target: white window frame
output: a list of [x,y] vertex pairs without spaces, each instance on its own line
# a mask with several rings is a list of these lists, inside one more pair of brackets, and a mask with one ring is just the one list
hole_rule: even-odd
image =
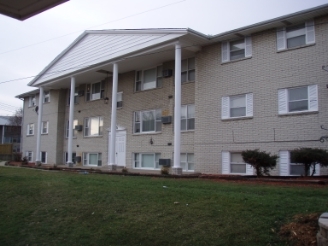
[[[279,152],[279,171],[280,176],[301,176],[299,175],[293,175],[289,172],[291,172],[291,168],[289,168],[293,165],[301,165],[303,164],[291,163],[290,156],[290,151],[286,150],[282,150],[280,151]],[[316,164],[315,170],[316,168],[316,173],[313,175],[315,176],[319,176],[320,174],[320,165],[318,164]],[[313,169],[311,166],[310,170],[310,174],[311,174]]]
[[[41,151],[40,154],[40,160],[42,164],[46,164],[47,162],[47,152],[45,151]],[[45,159],[46,160],[42,161],[42,156],[43,152],[45,155]]]
[[[183,171],[190,172],[194,172],[194,168],[193,168],[193,169],[189,167],[192,166],[194,167],[195,164],[195,162],[193,161],[192,163],[191,158],[191,154],[193,157],[192,159],[194,160],[194,153],[181,153],[180,156],[180,164],[183,169]],[[183,161],[181,160],[185,159],[185,161]]]
[[241,175],[253,175],[254,173],[254,168],[250,165],[246,163],[246,173],[232,173],[231,170],[231,154],[234,153],[240,153],[241,155],[241,151],[231,151],[233,152],[227,151],[222,151],[221,155],[222,159],[222,174],[226,174]]
[[[135,80],[134,91],[136,92],[149,90],[153,89],[160,88],[162,87],[163,77],[162,73],[163,69],[163,67],[162,65],[158,65],[158,66],[142,70],[139,70],[135,72]],[[150,88],[144,88],[144,75],[145,71],[152,70],[152,69],[156,69],[156,81],[152,81],[155,83],[155,86]]]
[[[287,88],[278,90],[278,112],[280,115],[287,114],[303,113],[310,112],[314,112],[318,111],[318,86],[316,85],[309,85],[307,86],[303,86]],[[308,105],[308,109],[306,110],[294,111],[290,111],[289,108],[289,101],[290,103],[289,96],[289,90],[299,88],[304,88],[302,87],[307,87]]]
[[29,105],[27,106],[32,107],[36,106],[36,97],[34,94],[33,96],[29,96]]
[[47,121],[42,121],[41,124],[41,134],[48,134],[49,124],[49,122]]
[[[252,57],[252,40],[251,36],[246,36],[244,39],[244,57],[236,59],[231,59],[230,53],[231,55],[231,50],[230,46],[231,42],[234,42],[239,40],[226,41],[222,42],[221,45],[221,55],[222,63],[233,61],[237,61],[243,59]],[[241,40],[243,39],[238,39]]]
[[50,91],[46,91],[44,92],[43,103],[50,103]]
[[[192,58],[188,58],[181,61],[181,83],[195,82],[196,78],[196,62],[195,57],[190,57]],[[190,78],[191,73],[194,73],[194,78],[193,80],[191,79]],[[193,61],[194,67],[190,67],[191,61],[192,59]],[[183,79],[183,75],[186,74],[186,78],[185,82]],[[184,67],[184,63],[186,63],[185,69]]]
[[[194,131],[195,129],[195,106],[194,104],[191,104],[187,105],[182,105],[181,107],[181,131]],[[194,117],[190,117],[190,119],[188,116],[190,107],[193,107],[194,109]],[[188,127],[189,123],[188,125],[188,122],[193,119],[194,123],[194,128],[190,129]],[[183,111],[186,111],[186,118],[182,118],[183,117],[182,114]],[[185,125],[185,129],[182,129],[183,127],[183,125]],[[182,122],[185,121],[185,123]]]
[[[95,137],[102,136],[103,134],[103,117],[101,116],[93,116],[95,117],[90,117],[84,118],[84,137]],[[88,130],[89,134],[88,136],[86,133],[86,129],[89,129],[91,128],[90,123],[91,125],[92,119],[97,119],[98,121],[98,134],[90,135],[90,130]]]
[[[133,168],[136,169],[154,170],[160,170],[159,161],[161,154],[159,153],[133,153],[133,159],[132,157],[133,163]],[[153,167],[141,167],[142,163],[142,155],[152,155],[153,157]]]
[[[72,152],[72,161],[75,165],[76,163],[76,152]],[[64,155],[64,163],[67,163],[68,161],[68,152],[65,152]]]
[[[79,125],[78,124],[78,120],[76,119],[74,119],[73,122],[73,138],[76,138],[77,134],[77,130],[75,130],[75,126]],[[65,138],[68,138],[69,134],[69,120],[67,120],[66,123]]]
[[[162,128],[161,118],[162,112],[162,110],[160,109],[156,109],[154,110],[150,110],[138,111],[134,112],[133,119],[133,133],[136,134],[145,134],[150,133],[161,132]],[[143,131],[143,117],[142,119],[143,113],[147,113],[151,111],[154,116],[154,131]],[[140,131],[138,133],[137,130],[138,128],[135,126],[139,125],[139,127]],[[161,117],[157,118],[157,114],[159,114],[160,112],[160,116]],[[139,121],[137,120],[138,118],[139,120]],[[161,129],[158,129],[159,128]]]
[[26,155],[28,163],[29,162],[33,162],[33,151],[26,151]]
[[[99,81],[94,83],[88,84],[86,86],[86,101],[93,101],[103,99],[105,94],[105,82],[103,81]],[[94,93],[93,90],[97,83],[101,84],[100,85],[100,92],[98,93]]]
[[34,123],[29,123],[27,126],[27,134],[25,135],[30,136],[34,135]]
[[123,106],[123,92],[118,92],[117,95],[117,108],[122,108]]
[[[83,166],[102,166],[102,153],[98,152],[100,153],[94,152],[84,152],[83,155]],[[97,155],[97,165],[92,164],[88,163],[90,162],[90,157],[91,153],[93,155]]]
[[[246,93],[248,94],[231,95],[233,96],[222,97],[221,112],[221,118],[224,119],[235,119],[249,117],[253,117],[253,93]],[[231,114],[231,98],[238,97],[240,96],[245,96],[245,104],[246,108],[245,115],[243,116],[238,116],[232,117]]]
[[305,22],[304,33],[305,31],[305,45],[294,47],[288,48],[287,45],[287,39],[292,37],[287,37],[288,32],[286,31],[286,27],[278,28],[277,31],[277,40],[276,38],[277,44],[277,51],[281,51],[291,49],[302,47],[309,45],[315,44],[315,25],[314,20],[309,20]]

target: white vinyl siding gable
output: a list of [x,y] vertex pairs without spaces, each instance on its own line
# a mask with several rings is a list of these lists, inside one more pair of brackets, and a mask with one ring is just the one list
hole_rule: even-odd
[[[221,43],[221,55],[222,63],[223,63],[244,58],[247,58],[252,57],[252,40],[251,36],[248,36],[243,39],[242,43],[241,40],[233,41],[226,41]],[[233,54],[238,53],[238,56]],[[236,46],[233,44],[238,43]]]
[[[288,29],[293,29],[293,25],[292,27],[286,27],[278,28],[277,31],[277,51],[280,51],[285,50],[290,48],[299,47],[306,45],[310,45],[315,43],[315,27],[314,22],[313,20],[309,20],[304,23],[304,28],[299,28],[298,30],[294,30],[288,31]],[[289,39],[295,38],[299,38],[305,35],[305,39],[303,39],[303,44],[300,40],[299,44],[291,45],[291,47],[289,47],[288,42]],[[298,24],[296,27],[299,26]]]
[[[318,111],[318,89],[317,85],[312,85],[308,86],[298,87],[293,88],[279,89],[278,92],[278,113],[281,114],[286,114],[293,113]],[[297,89],[299,90],[303,89],[306,93],[306,97],[301,98],[301,93],[298,93],[297,98],[294,100],[290,95],[292,91]],[[291,106],[296,103],[304,105],[299,106],[300,110],[297,110],[297,106]]]
[[[234,96],[222,97],[221,112],[221,118],[224,119],[238,118],[245,117],[252,117],[253,115],[253,93],[250,93],[246,94],[238,95]],[[244,113],[238,113],[241,114],[237,116],[233,116],[233,113],[232,113],[234,109],[238,109],[235,107],[238,107],[244,111]],[[240,104],[244,104],[245,109],[242,109],[241,105],[239,105]],[[238,106],[234,105],[236,104],[240,106]],[[236,103],[235,102],[234,100],[236,100]]]

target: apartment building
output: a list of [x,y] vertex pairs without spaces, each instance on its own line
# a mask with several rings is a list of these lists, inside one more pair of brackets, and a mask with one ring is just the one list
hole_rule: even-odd
[[[241,151],[249,149],[261,149],[280,156],[277,166],[271,173],[285,176],[302,174],[302,166],[290,162],[289,151],[299,147],[327,148],[327,143],[318,141],[325,132],[320,127],[328,122],[328,105],[327,72],[321,68],[328,63],[328,4],[212,36],[205,35],[191,29],[153,29],[86,31],[79,37],[38,75],[29,85],[39,89],[16,96],[24,99],[23,150],[31,162],[37,161],[46,164],[81,165],[115,170],[122,166],[140,171],[160,172],[161,165],[171,165],[171,172],[177,174],[195,172],[221,174],[252,175],[255,171],[241,159]],[[317,167],[316,175],[328,174],[327,169]]]

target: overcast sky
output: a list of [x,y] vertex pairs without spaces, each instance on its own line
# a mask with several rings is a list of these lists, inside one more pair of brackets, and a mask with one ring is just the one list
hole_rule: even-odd
[[0,44],[0,115],[12,115],[16,107],[22,107],[22,101],[14,97],[17,95],[37,88],[26,86],[33,78],[85,30],[112,29],[157,28],[191,28],[202,33],[212,35],[306,9],[328,3],[328,0],[163,0],[159,1],[149,0],[122,0],[118,1],[102,0],[70,0],[70,1],[26,20],[22,22],[12,18],[0,15],[0,29],[1,35]]

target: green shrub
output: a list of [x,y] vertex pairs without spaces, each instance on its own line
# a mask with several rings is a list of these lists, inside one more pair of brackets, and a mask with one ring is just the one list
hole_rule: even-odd
[[[300,163],[304,165],[305,176],[311,175],[312,176],[315,174],[316,170],[315,171],[315,166],[316,164],[320,164],[320,166],[328,166],[328,153],[326,150],[315,148],[301,148],[293,150],[290,152],[291,156],[291,162],[294,163]],[[310,169],[312,166],[312,171],[310,175]]]
[[242,155],[243,159],[246,163],[251,165],[256,171],[256,175],[258,176],[269,175],[269,171],[275,167],[276,165],[276,161],[278,157],[277,155],[272,155],[269,153],[264,152],[266,151],[260,151],[257,149],[253,150],[247,150],[242,152]]

